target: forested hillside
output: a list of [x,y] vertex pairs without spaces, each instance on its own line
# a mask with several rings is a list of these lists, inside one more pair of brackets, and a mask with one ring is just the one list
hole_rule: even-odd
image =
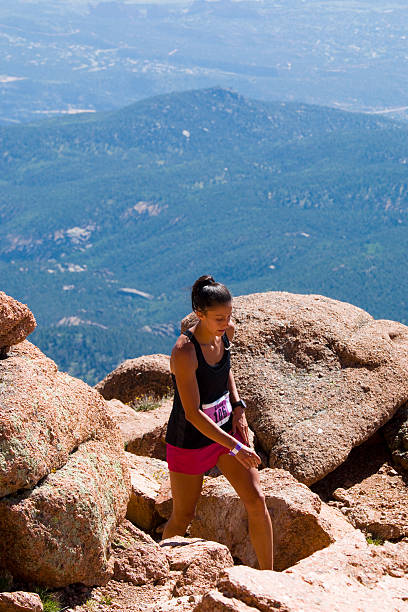
[[408,149],[407,126],[381,118],[292,103],[264,103],[244,98],[230,91],[217,88],[158,96],[111,113],[60,118],[29,125],[0,128],[0,262],[1,288],[31,307],[40,325],[31,338],[65,370],[94,383],[124,358],[152,352],[169,352],[181,316],[189,310],[188,289],[198,274],[210,272],[229,285],[235,294],[271,290],[322,294],[352,302],[377,316],[408,322],[405,256],[407,244],[408,181],[407,176]]

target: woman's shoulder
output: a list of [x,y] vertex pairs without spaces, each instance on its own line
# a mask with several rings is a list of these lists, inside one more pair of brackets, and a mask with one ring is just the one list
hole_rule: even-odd
[[171,356],[171,368],[173,372],[177,366],[183,367],[187,367],[189,366],[196,367],[196,359],[195,348],[188,336],[183,333],[181,333],[172,349]]

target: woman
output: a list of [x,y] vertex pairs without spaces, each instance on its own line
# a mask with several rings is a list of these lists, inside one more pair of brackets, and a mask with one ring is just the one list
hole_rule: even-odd
[[230,355],[229,350],[234,328],[230,320],[232,309],[232,296],[225,286],[214,281],[213,276],[201,276],[194,284],[192,291],[192,307],[198,319],[197,323],[179,337],[173,349],[170,363],[175,393],[173,407],[166,434],[167,456],[173,499],[173,512],[163,532],[163,539],[184,534],[194,515],[196,504],[201,492],[204,472],[216,465],[232,485],[245,505],[248,514],[249,534],[258,559],[259,569],[272,569],[273,559],[273,538],[271,521],[261,489],[257,467],[260,463],[260,458],[249,446],[248,427],[245,415],[245,404],[239,397],[230,366]]

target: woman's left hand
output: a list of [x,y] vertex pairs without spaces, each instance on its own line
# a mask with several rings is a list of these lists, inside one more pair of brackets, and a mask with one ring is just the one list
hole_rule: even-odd
[[232,432],[233,436],[237,431],[242,437],[244,442],[247,446],[250,446],[248,425],[243,407],[237,406],[233,412]]

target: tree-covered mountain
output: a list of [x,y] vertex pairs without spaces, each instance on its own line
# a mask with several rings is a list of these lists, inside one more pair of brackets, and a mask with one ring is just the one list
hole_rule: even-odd
[[352,302],[376,316],[408,321],[404,265],[407,242],[408,183],[407,178],[408,149],[407,126],[381,118],[292,103],[267,103],[247,99],[229,90],[214,88],[158,96],[109,113],[60,118],[22,126],[0,127],[0,269],[2,289],[30,306],[40,323],[32,339],[68,371],[94,383],[124,358],[171,349],[180,317],[189,310],[188,288],[199,274],[210,272],[229,285],[235,294],[269,290],[318,293]]

